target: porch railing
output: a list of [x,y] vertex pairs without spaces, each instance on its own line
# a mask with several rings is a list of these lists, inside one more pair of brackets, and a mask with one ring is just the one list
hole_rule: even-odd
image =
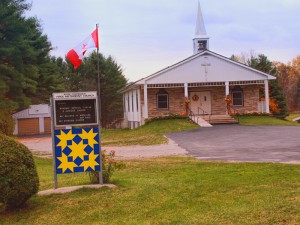
[[[204,116],[207,115],[208,115],[208,123],[210,123],[211,119],[211,114],[207,112],[203,109],[200,107],[198,107],[198,115],[202,115],[202,116],[204,120]],[[199,112],[202,111],[202,113]]]
[[198,118],[191,109],[189,106],[188,111],[189,111],[188,114],[191,119],[198,124]]

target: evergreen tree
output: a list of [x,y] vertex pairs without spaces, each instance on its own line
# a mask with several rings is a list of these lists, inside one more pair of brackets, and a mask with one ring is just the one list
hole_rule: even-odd
[[117,63],[111,56],[105,58],[102,54],[98,54],[94,52],[88,56],[84,58],[82,64],[78,69],[74,71],[71,64],[69,64],[69,70],[68,75],[66,78],[66,84],[67,90],[72,91],[97,91],[98,74],[97,69],[97,59],[99,60],[100,76],[101,112],[102,117],[101,122],[103,127],[106,127],[112,121],[117,118],[123,117],[123,106],[122,94],[118,92],[122,88],[127,85],[127,81],[122,73],[122,69]]
[[40,102],[49,98],[48,94],[54,90],[61,90],[61,82],[56,75],[55,68],[52,68],[55,64],[49,56],[51,45],[46,35],[42,34],[42,29],[37,18],[25,18],[24,13],[31,8],[25,0],[1,0],[0,3],[0,86],[0,109],[19,109],[27,107],[32,102]]
[[64,79],[67,67],[66,64],[61,57],[57,58],[53,56],[54,57],[47,57],[44,63],[40,64],[38,68],[38,74],[39,74],[37,86],[37,91],[38,95],[30,95],[31,101],[34,104],[38,104],[45,103],[49,102],[50,97],[53,92],[62,92],[65,90],[64,85]]
[[[278,107],[279,108],[279,112],[273,112],[273,114],[277,117],[281,119],[284,119],[288,114],[286,101],[281,88],[278,82],[278,79],[269,82],[269,94],[271,99],[275,99]],[[259,54],[258,57],[251,56],[251,57],[252,58],[248,59],[247,64],[251,67],[266,73],[276,76],[276,68],[272,66],[272,62],[268,60],[266,56],[262,54]]]

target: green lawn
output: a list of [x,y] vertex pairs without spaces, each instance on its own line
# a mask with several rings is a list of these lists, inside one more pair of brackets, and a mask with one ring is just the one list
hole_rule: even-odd
[[[1,211],[0,216],[0,224],[33,224],[73,224],[219,224],[300,224],[300,165],[293,165],[270,163],[238,163],[202,162],[191,158],[179,157],[170,157],[147,160],[126,162],[126,168],[115,173],[112,182],[117,185],[116,189],[105,188],[96,190],[84,189],[67,194],[38,197],[33,197],[28,203],[27,207],[18,211],[8,213]],[[51,160],[43,159],[36,159],[41,181],[41,189],[48,189],[51,185],[52,179]],[[82,173],[75,175],[59,175],[59,182],[61,186],[88,182],[88,175]]]
[[103,129],[101,132],[102,144],[105,145],[149,145],[162,144],[167,142],[167,138],[163,137],[165,133],[172,132],[188,130],[192,129],[199,128],[199,126],[188,120],[184,119],[173,119],[171,120],[166,120],[154,121],[135,129],[129,130],[131,129]]
[[[281,120],[274,117],[266,116],[240,116],[239,119],[239,123],[242,125],[273,125],[292,126],[300,126],[300,123],[295,122],[286,120]],[[236,117],[235,117],[236,119],[238,118]]]

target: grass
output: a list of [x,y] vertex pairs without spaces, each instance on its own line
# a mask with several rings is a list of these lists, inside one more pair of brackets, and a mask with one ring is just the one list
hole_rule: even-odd
[[[4,225],[9,224],[103,224],[300,224],[300,165],[293,165],[269,163],[237,163],[203,162],[191,158],[179,157],[170,157],[139,161],[127,161],[125,169],[116,172],[112,180],[118,187],[114,189],[103,188],[96,190],[85,189],[61,195],[43,196],[36,196],[29,200],[27,207],[14,212],[0,212],[0,224]],[[40,190],[48,189],[52,183],[51,159],[36,159],[36,161],[41,182]],[[82,184],[89,182],[88,175],[83,173],[59,175],[59,186]]]
[[172,132],[188,130],[192,129],[199,128],[199,126],[188,120],[182,119],[174,119],[170,120],[166,120],[154,121],[152,122],[132,130],[128,129],[103,129],[101,135],[103,145],[150,145],[163,144],[167,142],[167,138],[163,137],[165,133]]
[[296,118],[299,117],[300,117],[300,114],[291,114],[287,117],[285,118],[290,121],[291,121]]
[[288,126],[300,126],[300,123],[295,122],[286,120],[281,120],[274,117],[266,116],[240,116],[239,119],[240,124],[243,125],[272,125],[277,126],[275,125]]

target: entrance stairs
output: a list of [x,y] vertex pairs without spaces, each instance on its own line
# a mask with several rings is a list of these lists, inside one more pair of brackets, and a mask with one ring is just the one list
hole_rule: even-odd
[[238,121],[237,121],[233,118],[228,115],[195,115],[190,117],[195,123],[199,124],[199,126],[204,127],[212,127],[212,125],[219,124],[238,124]]

